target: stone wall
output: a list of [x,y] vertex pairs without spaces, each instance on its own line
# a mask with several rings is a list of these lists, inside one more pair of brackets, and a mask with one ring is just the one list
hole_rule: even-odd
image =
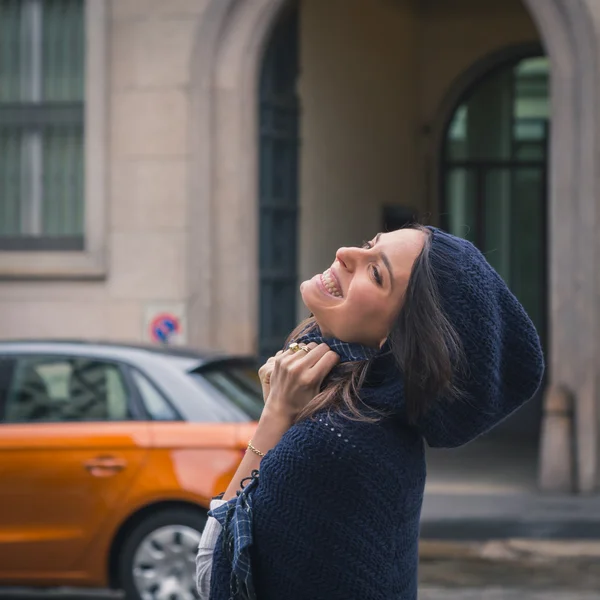
[[108,4],[107,51],[106,64],[108,85],[108,175],[106,201],[108,224],[106,237],[107,261],[105,278],[95,281],[26,281],[5,280],[0,283],[0,334],[3,338],[68,337],[140,341],[144,336],[144,314],[153,304],[184,306],[187,294],[186,266],[188,141],[189,129],[189,86],[192,51],[199,20],[207,3],[203,0],[114,0]]

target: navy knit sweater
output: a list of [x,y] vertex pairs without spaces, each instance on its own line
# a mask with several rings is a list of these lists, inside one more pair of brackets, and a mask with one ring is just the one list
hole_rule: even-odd
[[[323,413],[294,425],[261,463],[260,482],[253,494],[253,529],[252,568],[258,600],[416,600],[419,524],[425,481],[424,443],[437,447],[457,447],[468,442],[495,426],[534,394],[542,380],[543,360],[536,330],[518,302],[478,250],[465,241],[432,228],[432,264],[442,300],[442,307],[462,340],[468,368],[457,382],[463,393],[458,401],[440,398],[424,418],[411,426],[406,419],[402,378],[389,354],[376,359],[360,396],[367,406],[387,410],[387,416],[376,423],[355,422],[337,414]],[[213,563],[211,600],[229,600],[231,566],[217,541]]]

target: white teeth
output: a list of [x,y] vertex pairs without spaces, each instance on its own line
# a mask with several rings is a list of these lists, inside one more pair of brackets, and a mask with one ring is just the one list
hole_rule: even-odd
[[321,279],[324,285],[331,295],[341,298],[342,294],[338,288],[335,280],[331,274],[330,268],[328,269],[321,275]]

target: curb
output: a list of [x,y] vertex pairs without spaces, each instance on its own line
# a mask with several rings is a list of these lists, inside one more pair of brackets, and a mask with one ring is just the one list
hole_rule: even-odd
[[424,561],[447,560],[486,561],[497,561],[527,563],[550,563],[555,561],[586,562],[592,560],[600,562],[600,540],[544,540],[512,538],[481,541],[467,541],[432,539],[420,539],[419,558]]

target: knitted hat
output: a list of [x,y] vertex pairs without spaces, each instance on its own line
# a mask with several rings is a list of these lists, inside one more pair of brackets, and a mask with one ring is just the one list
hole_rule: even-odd
[[544,369],[544,360],[538,335],[533,324],[518,301],[502,279],[473,244],[433,227],[429,227],[432,236],[430,254],[431,263],[441,300],[442,309],[460,337],[464,349],[466,370],[459,377],[457,385],[463,394],[460,399],[453,401],[440,400],[419,424],[423,434],[431,446],[457,446],[463,444],[497,424],[534,395],[541,382]]

